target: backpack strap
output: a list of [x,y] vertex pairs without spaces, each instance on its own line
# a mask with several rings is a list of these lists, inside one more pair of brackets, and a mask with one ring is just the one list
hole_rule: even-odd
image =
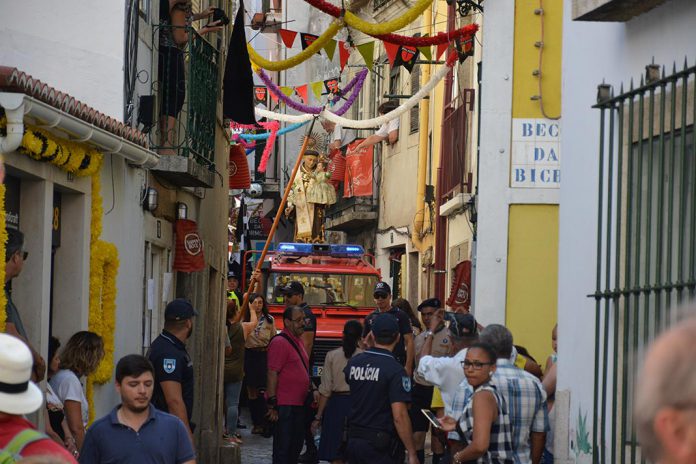
[[20,457],[22,452],[25,447],[34,442],[48,438],[47,436],[42,433],[32,429],[25,429],[14,436],[10,442],[6,445],[2,451],[9,454],[14,457]]

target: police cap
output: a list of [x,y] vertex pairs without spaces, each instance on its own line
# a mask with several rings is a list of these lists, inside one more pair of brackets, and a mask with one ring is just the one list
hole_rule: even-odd
[[177,298],[168,304],[165,309],[165,320],[172,321],[177,321],[190,319],[198,315],[198,311],[196,311],[188,300],[183,298]]

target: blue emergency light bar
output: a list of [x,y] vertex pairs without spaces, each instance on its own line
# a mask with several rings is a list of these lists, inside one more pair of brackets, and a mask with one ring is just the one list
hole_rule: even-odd
[[362,246],[358,245],[344,244],[322,244],[300,243],[289,243],[285,242],[279,244],[276,251],[285,255],[299,256],[320,255],[325,255],[336,257],[363,258],[364,250]]

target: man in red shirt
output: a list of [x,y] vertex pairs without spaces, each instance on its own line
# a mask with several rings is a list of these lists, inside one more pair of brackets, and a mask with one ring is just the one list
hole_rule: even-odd
[[304,428],[305,400],[308,395],[310,383],[308,371],[308,357],[301,338],[305,324],[305,315],[301,306],[290,306],[284,310],[284,330],[271,340],[268,349],[268,363],[267,400],[269,409],[268,416],[270,421],[276,422],[273,443],[273,464],[297,464],[304,439]]
[[22,457],[35,456],[49,456],[60,458],[66,463],[77,464],[74,458],[61,446],[43,434],[37,431],[33,425],[21,416],[39,410],[43,403],[43,395],[40,389],[34,383],[30,381],[33,362],[32,354],[28,347],[19,339],[1,332],[0,337],[0,459],[8,455],[19,461]]

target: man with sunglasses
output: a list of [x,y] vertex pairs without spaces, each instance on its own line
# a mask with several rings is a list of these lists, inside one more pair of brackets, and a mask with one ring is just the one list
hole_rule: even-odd
[[414,340],[410,322],[408,315],[398,308],[391,305],[391,290],[389,285],[385,282],[377,282],[374,289],[373,295],[376,307],[375,311],[369,314],[364,320],[363,339],[363,343],[364,347],[370,347],[374,346],[374,338],[371,333],[373,321],[379,314],[386,313],[391,314],[397,318],[399,328],[400,338],[393,352],[395,358],[405,369],[409,377],[412,377],[414,364]]
[[28,252],[24,250],[24,235],[21,231],[11,228],[7,228],[8,242],[7,240],[5,255],[5,293],[7,302],[6,311],[7,316],[5,332],[16,337],[21,339],[29,347],[33,358],[32,379],[35,383],[43,380],[46,370],[46,365],[44,360],[28,340],[28,337],[18,310],[12,299],[12,279],[20,275],[23,269],[24,263],[28,256]]

